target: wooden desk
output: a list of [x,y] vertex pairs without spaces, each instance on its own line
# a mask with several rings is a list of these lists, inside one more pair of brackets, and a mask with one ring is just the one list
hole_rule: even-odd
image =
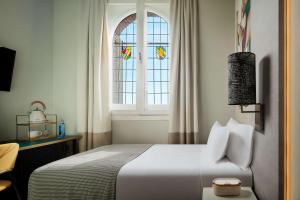
[[78,141],[83,137],[80,135],[73,135],[71,136],[66,136],[63,138],[52,138],[40,140],[32,141],[16,141],[19,145],[20,146],[19,151],[22,151],[35,148],[46,146],[54,144],[68,142],[68,141],[72,141],[73,153],[74,154],[78,153]]
[[[34,141],[9,141],[12,142],[17,142],[20,146],[20,147],[14,171],[17,183],[22,199],[22,200],[26,200],[27,198],[28,183],[31,173],[36,169],[51,162],[61,159],[74,154],[78,153],[79,147],[79,140],[83,137],[80,135],[75,135],[71,136],[67,136],[61,139],[57,138],[52,138]],[[11,197],[6,199],[12,199]]]

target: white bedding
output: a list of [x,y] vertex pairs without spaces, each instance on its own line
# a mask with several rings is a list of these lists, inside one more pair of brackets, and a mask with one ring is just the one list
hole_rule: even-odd
[[210,186],[213,179],[217,177],[235,177],[241,180],[243,186],[252,186],[252,174],[251,169],[243,170],[226,159],[224,159],[217,163],[210,162],[206,152],[206,145],[154,145],[144,153],[137,158],[123,166],[120,171],[117,178],[116,197],[117,200],[202,200],[202,188],[205,187]]

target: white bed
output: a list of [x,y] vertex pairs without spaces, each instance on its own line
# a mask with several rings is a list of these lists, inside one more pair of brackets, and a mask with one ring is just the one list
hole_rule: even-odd
[[250,169],[244,170],[226,159],[221,160],[217,163],[211,161],[212,157],[207,145],[135,145],[110,145],[101,147],[79,154],[48,164],[35,170],[31,175],[28,186],[28,200],[50,200],[57,199],[61,200],[80,199],[126,200],[201,200],[203,186],[210,186],[213,179],[217,177],[235,177],[241,179],[244,186],[252,186],[252,174]]
[[244,170],[232,163],[228,159],[224,159],[216,163],[210,162],[206,152],[206,145],[153,145],[152,147],[138,157],[122,167],[117,177],[116,198],[118,200],[192,200],[202,200],[202,188],[206,186],[210,186],[213,179],[217,177],[235,177],[242,180],[242,186],[252,186],[252,173],[250,169]]
[[[252,186],[252,173],[249,167],[252,158],[253,136],[253,127],[249,125],[240,124],[231,118],[225,127],[222,127],[219,122],[215,122],[210,132],[207,145],[175,145],[167,144],[163,145],[131,144],[116,144],[104,146],[48,164],[35,170],[31,175],[28,186],[28,200],[49,200],[58,199],[62,200],[79,199],[126,200],[201,200],[203,187],[211,186],[213,178],[230,177],[240,178],[243,186]],[[232,161],[231,163],[227,157]]]

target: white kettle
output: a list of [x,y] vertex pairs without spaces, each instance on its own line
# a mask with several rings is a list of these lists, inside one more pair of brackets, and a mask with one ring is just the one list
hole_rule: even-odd
[[45,104],[41,101],[33,101],[31,104],[30,109],[31,109],[29,117],[30,122],[35,123],[44,122],[46,121],[46,117],[45,112],[46,108]]

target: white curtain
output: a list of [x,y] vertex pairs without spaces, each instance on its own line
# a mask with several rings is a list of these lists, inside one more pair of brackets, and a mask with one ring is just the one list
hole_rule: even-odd
[[78,74],[77,79],[77,132],[83,135],[82,141],[80,146],[81,150],[90,149],[102,145],[111,144],[112,137],[111,132],[111,115],[109,111],[109,81],[108,76],[109,72],[108,57],[108,34],[107,32],[105,0],[84,0],[82,3],[82,9],[81,26],[79,27],[81,35],[79,36],[80,40],[79,55],[83,55],[83,58],[78,61],[79,63],[77,70]]
[[170,114],[169,137],[169,143],[191,144],[195,143],[199,143],[198,114],[198,84],[199,52],[199,41],[199,5],[198,0],[172,0],[170,3],[170,17],[172,38],[171,42],[172,46],[171,59],[171,97]]

